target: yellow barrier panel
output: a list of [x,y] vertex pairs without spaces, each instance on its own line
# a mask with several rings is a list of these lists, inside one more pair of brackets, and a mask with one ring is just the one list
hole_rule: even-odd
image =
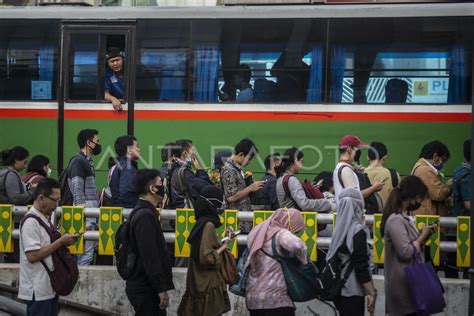
[[0,207],[0,252],[5,253],[9,252],[13,252],[13,240],[12,236],[13,222],[13,218],[12,214],[13,210],[13,206],[11,205],[1,204]]
[[61,235],[66,233],[71,234],[81,234],[76,243],[68,247],[72,254],[84,254],[84,237],[83,233],[85,232],[84,219],[84,206],[62,206],[61,225]]
[[[434,265],[439,267],[440,263],[440,227],[438,224],[438,228],[435,233],[433,233],[430,239],[426,242],[426,246],[430,246],[430,254]],[[441,216],[429,215],[417,215],[415,220],[417,228],[421,230],[423,222],[426,225],[430,225],[434,222],[439,220]]]
[[384,241],[382,237],[381,230],[382,214],[374,214],[373,233],[373,260],[375,264],[384,264]]
[[[218,235],[222,238],[225,236],[225,232],[229,226],[230,227],[235,231],[238,230],[238,217],[237,219],[238,210],[226,210],[223,214],[219,216],[220,220],[223,225],[218,228],[217,231]],[[237,241],[236,237],[229,245],[229,249],[236,259],[238,256],[238,252]]]
[[457,267],[470,267],[470,254],[471,250],[470,248],[471,244],[470,235],[470,224],[471,219],[467,216],[461,216],[457,218]]
[[253,213],[253,227],[261,223],[267,219],[272,215],[274,211],[259,210],[255,210]]
[[118,228],[122,222],[122,207],[101,207],[99,211],[99,236],[98,251],[99,255],[114,255],[115,236]]
[[317,236],[318,232],[317,225],[317,212],[302,212],[306,228],[303,232],[297,235],[306,243],[308,255],[312,261],[317,261]]
[[196,221],[195,218],[193,209],[176,209],[175,239],[175,257],[190,257],[190,246],[187,242],[187,239]]

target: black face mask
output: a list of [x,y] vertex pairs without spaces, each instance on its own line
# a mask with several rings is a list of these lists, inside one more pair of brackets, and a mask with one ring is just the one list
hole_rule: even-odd
[[412,212],[420,208],[421,207],[421,203],[417,202],[413,203],[410,203],[407,208],[408,213],[409,212]]
[[94,156],[96,156],[100,154],[101,152],[101,144],[95,143],[94,141],[95,147],[93,148],[89,146],[91,149]]

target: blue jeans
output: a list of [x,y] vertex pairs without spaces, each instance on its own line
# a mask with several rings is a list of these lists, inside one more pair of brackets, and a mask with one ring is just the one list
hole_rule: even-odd
[[[98,242],[94,241],[85,241],[84,250],[84,254],[76,256],[76,261],[78,266],[85,265],[90,265],[92,262],[94,258],[94,252],[97,246]],[[89,229],[90,227],[90,231],[94,231],[99,229],[95,223],[91,223],[91,226],[87,226],[86,228]]]
[[41,301],[36,301],[34,296],[33,294],[33,299],[32,301],[28,301],[27,306],[27,316],[54,316],[58,315],[58,296],[52,299]]

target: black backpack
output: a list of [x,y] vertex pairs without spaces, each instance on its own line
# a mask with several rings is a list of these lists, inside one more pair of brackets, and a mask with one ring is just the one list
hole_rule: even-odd
[[[317,279],[317,296],[318,300],[325,301],[333,301],[339,297],[342,289],[346,282],[353,269],[350,259],[343,264],[337,253],[328,261],[327,260],[325,267],[321,271]],[[347,265],[347,270],[341,278],[341,273]]]
[[118,227],[115,238],[115,243],[114,250],[116,261],[116,267],[118,272],[122,279],[127,280],[131,278],[134,273],[136,269],[136,264],[138,257],[138,255],[132,246],[132,242],[130,234],[130,227],[132,219],[137,212],[146,208],[139,208],[133,210],[130,215],[127,221],[123,223]]
[[70,165],[73,160],[79,156],[77,155],[71,158],[66,169],[61,173],[58,180],[59,180],[61,193],[60,206],[73,206],[73,196],[68,182]]
[[[380,213],[383,209],[383,204],[382,200],[380,196],[376,191],[369,196],[364,199],[365,209],[368,214]],[[338,179],[342,187],[345,188],[342,179],[342,170],[346,167],[351,168],[356,174],[358,178],[360,188],[360,192],[361,191],[368,188],[372,185],[368,176],[366,173],[360,173],[356,171],[351,167],[347,165],[342,165],[338,171]]]

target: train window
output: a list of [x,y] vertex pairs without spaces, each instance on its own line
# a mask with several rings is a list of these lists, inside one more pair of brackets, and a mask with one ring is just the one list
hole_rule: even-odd
[[32,100],[36,101],[47,100],[54,100],[56,97],[56,88],[57,78],[56,71],[58,64],[59,26],[58,22],[35,20],[22,21],[14,20],[0,21],[0,101],[7,100]]
[[329,36],[329,102],[338,103],[396,103],[464,104],[470,100],[469,88],[471,78],[468,57],[472,55],[469,40],[471,31],[465,18],[446,18],[442,20],[429,18],[407,19],[341,20],[331,20]]
[[97,98],[97,88],[99,83],[98,64],[99,43],[97,34],[71,34],[70,40],[69,63],[69,76],[68,95],[70,100],[82,100],[95,101]]
[[193,100],[199,102],[235,102],[242,103],[265,102],[299,103],[308,102],[322,102],[324,58],[323,51],[324,33],[324,21],[301,19],[268,19],[266,20],[233,20],[211,21],[193,21],[192,42],[194,54]]
[[[126,92],[124,86],[126,56],[124,52],[125,42],[125,35],[109,35],[93,33],[73,33],[70,35],[69,58],[68,95],[68,100],[77,101],[86,101],[101,102],[105,101],[105,94],[108,93],[120,100],[125,100]],[[110,56],[122,57],[122,63],[118,70],[110,68],[108,64],[107,52],[112,52]],[[115,63],[113,67],[117,66]]]
[[182,102],[188,100],[189,87],[188,86],[188,72],[190,49],[190,21],[180,21],[162,20],[160,21],[139,21],[137,24],[137,46],[138,52],[136,68],[136,89],[135,96],[137,101],[164,101]]

